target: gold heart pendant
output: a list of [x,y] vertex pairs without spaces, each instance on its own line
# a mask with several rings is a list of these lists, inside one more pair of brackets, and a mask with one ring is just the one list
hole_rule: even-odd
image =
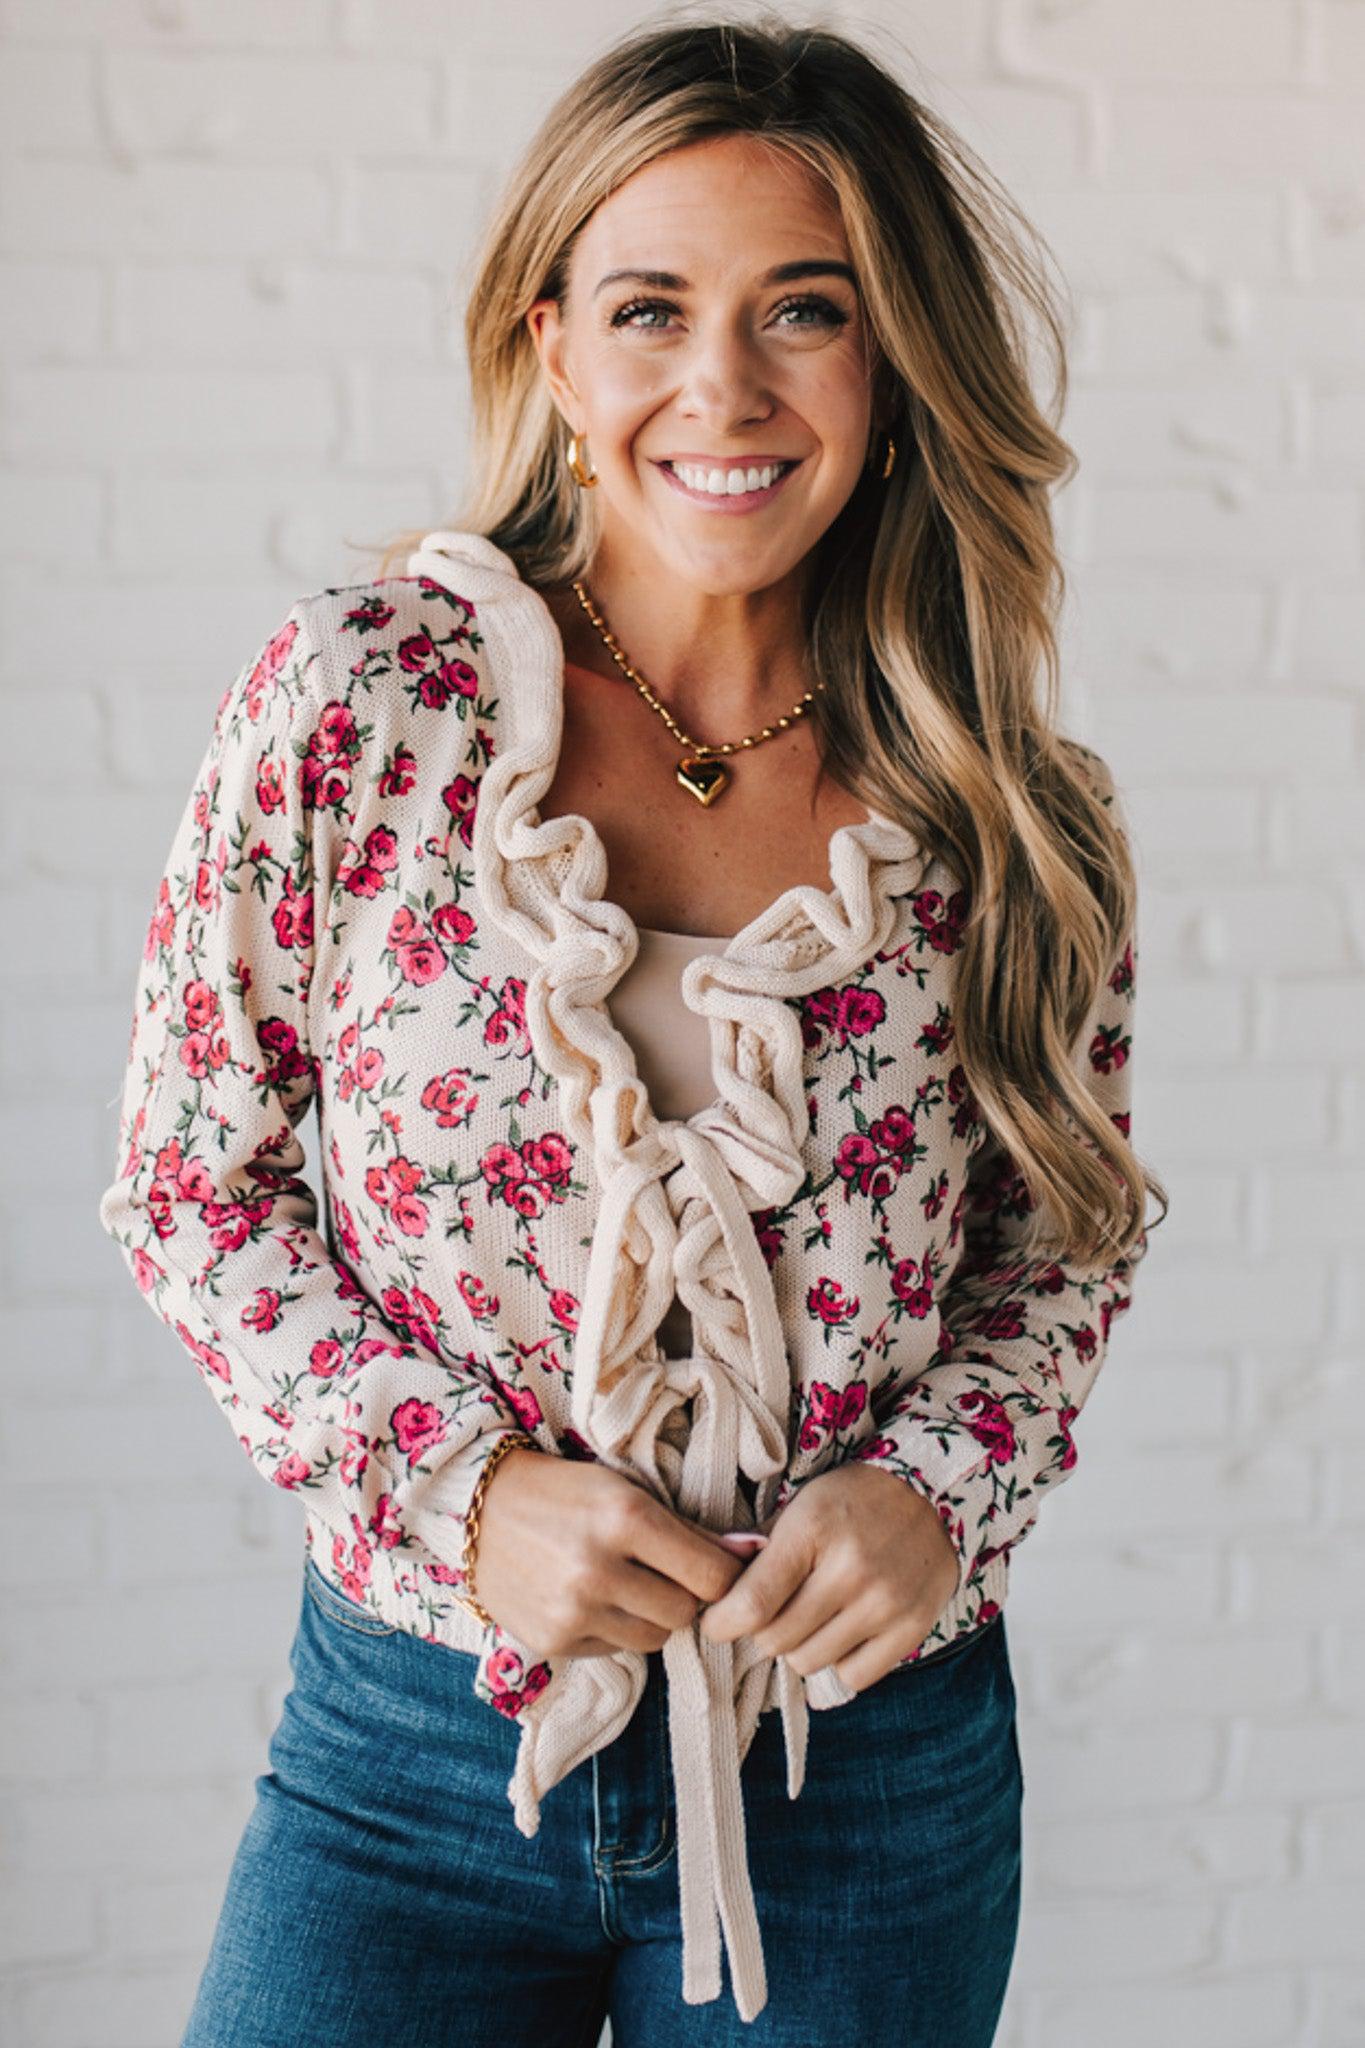
[[688,756],[677,764],[676,774],[678,782],[687,789],[705,806],[709,806],[722,791],[730,779],[728,772],[719,761],[709,758]]

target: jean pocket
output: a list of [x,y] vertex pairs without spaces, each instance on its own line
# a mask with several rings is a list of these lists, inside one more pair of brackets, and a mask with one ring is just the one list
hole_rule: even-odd
[[305,1587],[307,1595],[313,1606],[324,1618],[357,1634],[374,1637],[384,1637],[403,1633],[400,1629],[353,1601],[327,1578],[311,1555],[305,1564]]

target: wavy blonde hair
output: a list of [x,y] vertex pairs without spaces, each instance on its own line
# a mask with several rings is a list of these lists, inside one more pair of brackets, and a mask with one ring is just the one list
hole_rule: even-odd
[[[1100,757],[1058,733],[1056,613],[1065,591],[1049,507],[1049,487],[1074,475],[1077,459],[1054,425],[1067,391],[1064,333],[1044,263],[1047,248],[979,158],[876,60],[845,35],[766,14],[740,24],[710,18],[650,25],[613,42],[554,103],[508,180],[478,250],[464,323],[472,390],[471,483],[449,525],[489,536],[533,586],[549,589],[588,574],[598,540],[595,495],[575,487],[567,467],[568,428],[550,395],[524,316],[539,296],[565,297],[573,243],[595,208],[624,179],[665,152],[719,134],[751,134],[802,161],[826,181],[839,206],[877,350],[873,395],[898,445],[890,481],[868,471],[816,548],[805,622],[811,662],[828,687],[813,702],[823,768],[860,799],[903,823],[957,875],[967,902],[954,1013],[956,1051],[986,1122],[1024,1177],[1033,1206],[1025,1252],[1106,1260],[1126,1255],[1144,1234],[1146,1191],[1168,1198],[1083,1081],[1084,1027],[1135,926],[1136,876],[1112,781]],[[1030,391],[1027,314],[1053,367],[1050,417]],[[380,575],[391,575],[427,529],[415,528],[383,546]]]

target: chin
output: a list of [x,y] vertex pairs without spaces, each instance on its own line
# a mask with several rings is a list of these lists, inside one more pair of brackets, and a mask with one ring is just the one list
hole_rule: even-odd
[[722,545],[696,550],[691,557],[695,567],[713,570],[718,581],[736,591],[770,587],[795,571],[821,539],[824,528],[794,535],[772,536],[764,543],[755,542],[746,547],[726,547]]

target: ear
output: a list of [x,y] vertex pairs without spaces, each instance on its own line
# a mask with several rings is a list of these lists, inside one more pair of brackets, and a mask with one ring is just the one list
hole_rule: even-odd
[[525,321],[540,361],[541,369],[556,406],[572,431],[578,431],[574,426],[574,417],[578,410],[578,396],[568,369],[566,358],[567,336],[557,301],[552,296],[544,296],[534,302],[525,315]]

